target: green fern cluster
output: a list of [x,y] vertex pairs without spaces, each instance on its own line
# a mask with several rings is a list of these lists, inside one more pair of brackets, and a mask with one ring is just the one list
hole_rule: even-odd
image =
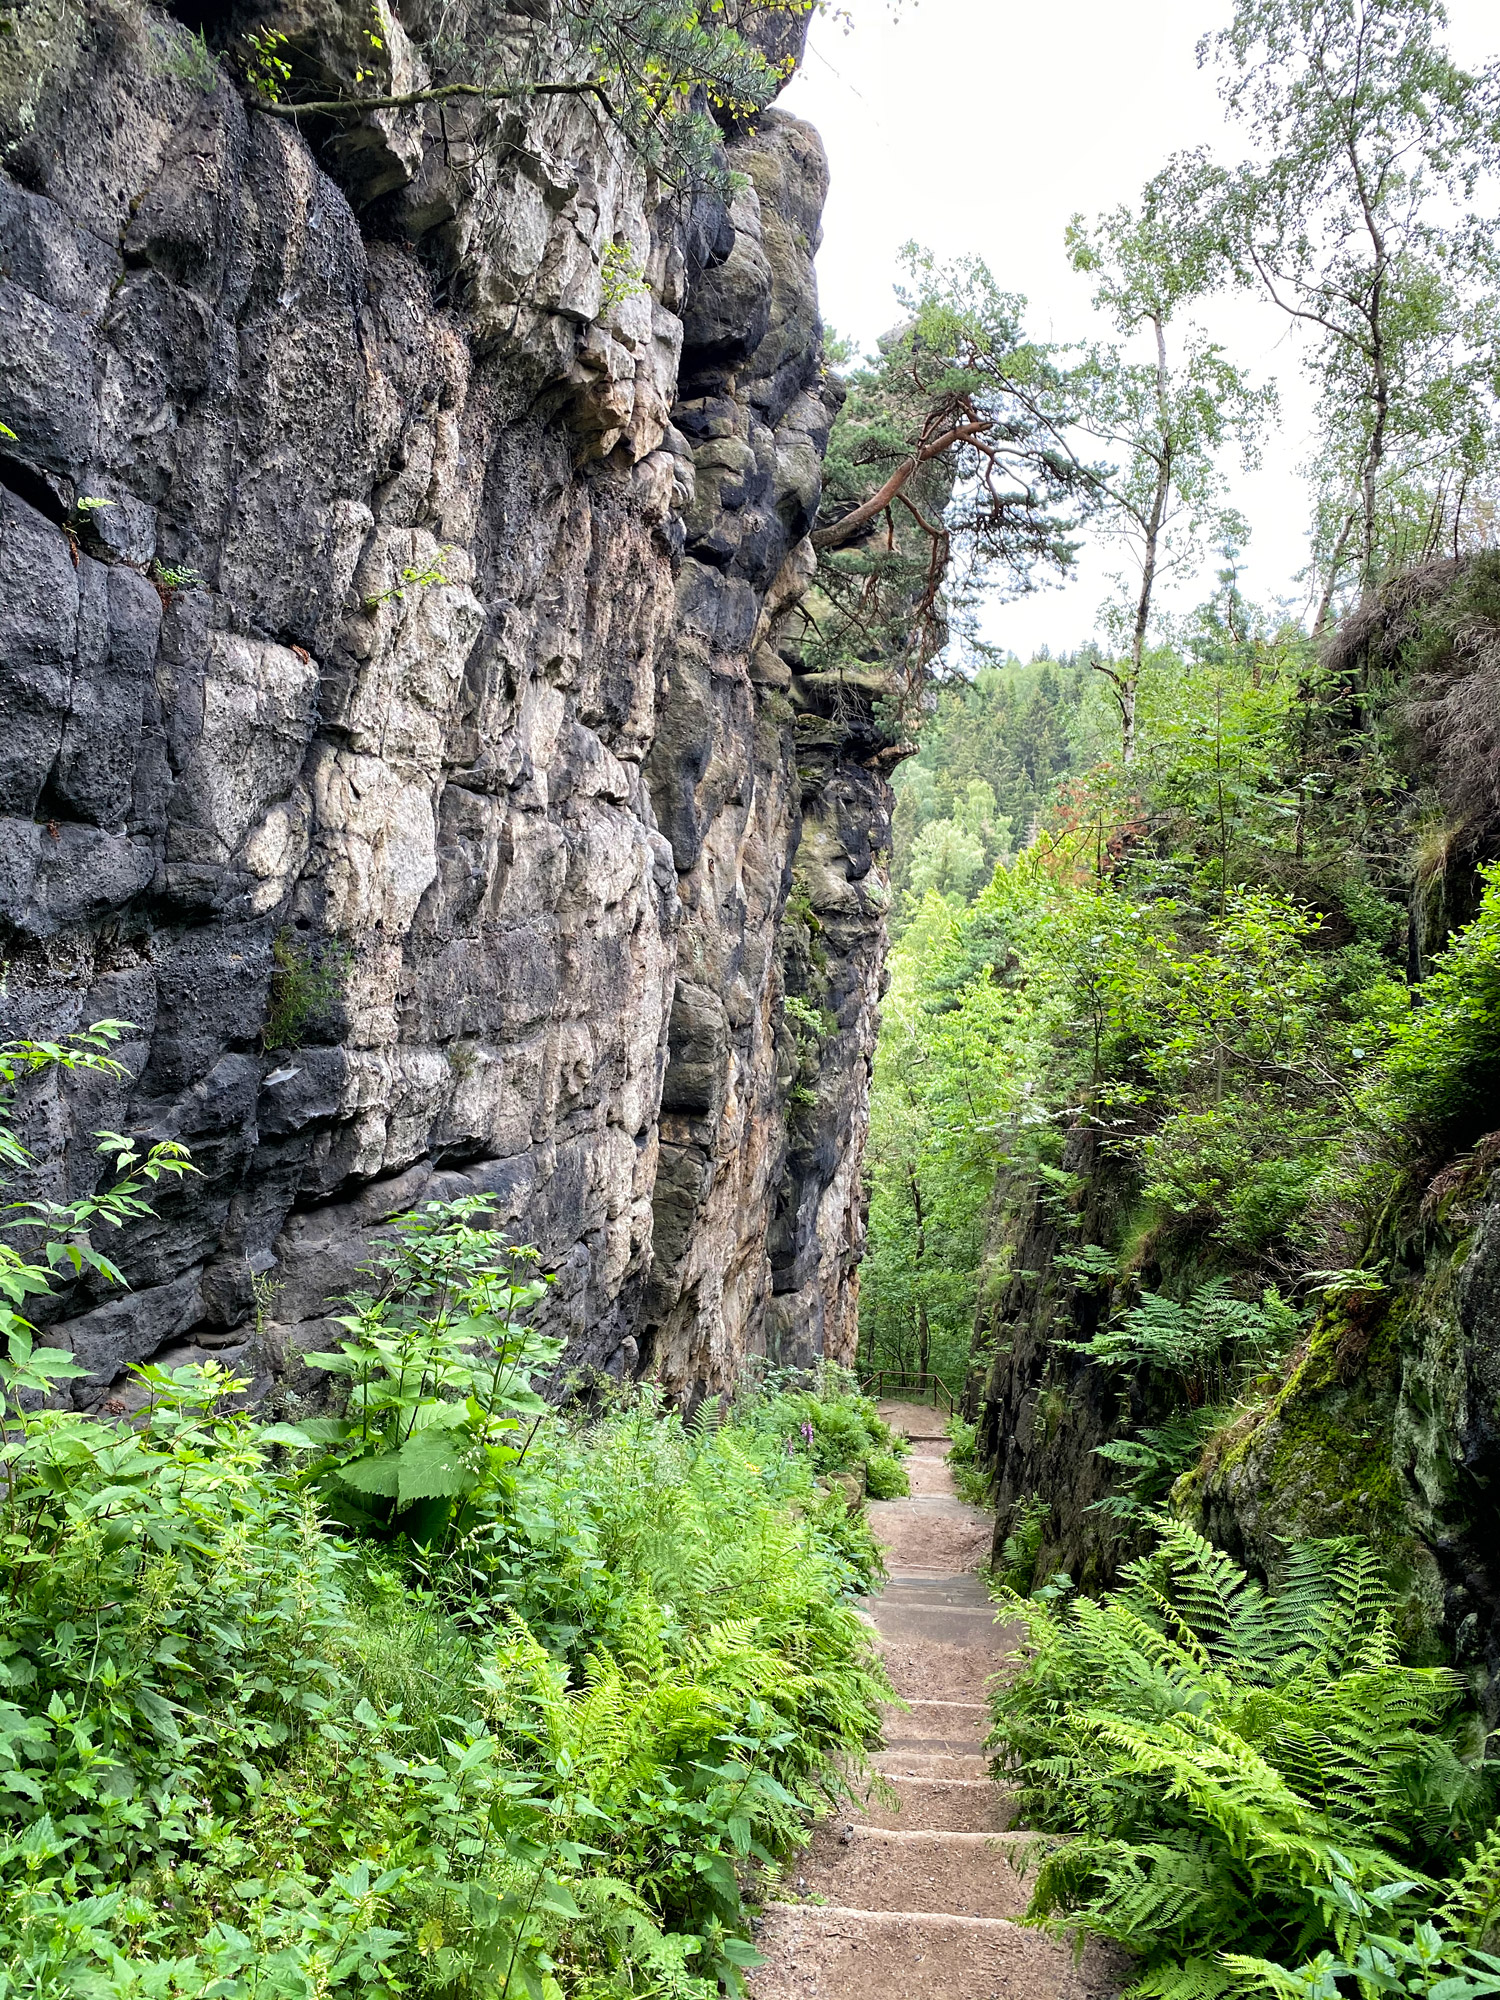
[[1389,1598],[1373,1554],[1351,1541],[1310,1543],[1291,1550],[1279,1589],[1268,1591],[1184,1523],[1158,1518],[1159,1546],[1125,1570],[1123,1587],[1102,1600],[1014,1601],[1030,1637],[1026,1669],[997,1695],[992,1745],[1019,1788],[1021,1817],[1065,1838],[1042,1859],[1028,1916],[1051,1929],[1087,1931],[1142,1953],[1132,1993],[1158,2000],[1211,2000],[1236,1978],[1223,1953],[1287,1965],[1350,1942],[1345,1877],[1375,1895],[1404,1880],[1424,1909],[1440,1901],[1441,1880],[1476,1837],[1494,1805],[1487,1773],[1463,1748],[1462,1684],[1450,1670],[1402,1665],[1392,1630]]
[[1143,1294],[1139,1303],[1086,1341],[1058,1343],[1086,1353],[1093,1361],[1110,1368],[1151,1368],[1184,1386],[1190,1405],[1228,1393],[1247,1364],[1263,1363],[1287,1349],[1307,1316],[1287,1303],[1274,1288],[1266,1290],[1259,1301],[1240,1299],[1222,1276],[1197,1287],[1185,1303],[1152,1293]]

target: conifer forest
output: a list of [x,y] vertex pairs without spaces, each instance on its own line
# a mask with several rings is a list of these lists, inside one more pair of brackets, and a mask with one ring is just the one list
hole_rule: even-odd
[[[1087,0],[1039,28],[995,0],[0,0],[0,2000],[1486,2000],[1500,1981],[1500,27],[1440,0]],[[980,208],[921,78],[961,93],[993,44],[1009,51]],[[933,206],[930,236],[886,253],[880,190],[840,163],[849,120]],[[1024,297],[1017,218],[1056,207],[1054,184],[1091,192],[1050,234],[1045,299]],[[1153,110],[1151,68],[1170,59],[1198,127]],[[1139,50],[1088,105],[1108,35]]]

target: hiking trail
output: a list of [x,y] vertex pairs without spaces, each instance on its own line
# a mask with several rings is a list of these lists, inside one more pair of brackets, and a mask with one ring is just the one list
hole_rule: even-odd
[[949,1443],[936,1410],[894,1400],[880,1403],[881,1416],[911,1439],[910,1498],[868,1504],[868,1518],[891,1572],[884,1590],[866,1602],[892,1682],[907,1708],[886,1707],[882,1747],[872,1761],[899,1796],[894,1810],[875,1798],[820,1825],[791,1882],[800,1900],[769,1903],[755,1940],[766,1961],[748,1980],[754,2000],[904,2000],[905,1995],[961,1995],[966,2000],[1101,2000],[1118,1988],[1103,1953],[1092,1947],[1077,1961],[1066,1946],[1016,1924],[1030,1892],[1009,1857],[1035,1837],[1010,1825],[1007,1795],[991,1780],[982,1746],[987,1724],[984,1686],[1021,1635],[1018,1625],[999,1625],[980,1568],[991,1548],[991,1517],[959,1500],[945,1457]]

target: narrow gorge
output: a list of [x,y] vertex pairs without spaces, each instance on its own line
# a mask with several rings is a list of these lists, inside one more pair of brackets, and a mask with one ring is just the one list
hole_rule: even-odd
[[0,0],[0,2000],[1496,2000],[1500,1963],[1500,58],[1484,0],[1083,0],[1056,18],[983,0]]

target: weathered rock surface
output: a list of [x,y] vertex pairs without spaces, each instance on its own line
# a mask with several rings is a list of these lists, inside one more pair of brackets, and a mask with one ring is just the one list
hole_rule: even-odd
[[[812,569],[808,540],[835,396],[823,373],[813,262],[827,175],[816,134],[775,111],[729,148],[744,185],[731,204],[665,195],[580,101],[551,99],[487,122],[452,105],[376,113],[348,132],[311,135],[252,106],[227,78],[195,80],[183,27],[133,0],[21,0],[0,50],[0,413],[0,674],[0,1028],[52,1037],[107,1015],[129,1022],[120,1078],[53,1079],[21,1107],[42,1190],[92,1187],[100,1127],[186,1141],[198,1170],[119,1251],[130,1293],[76,1290],[55,1333],[88,1362],[96,1402],[130,1361],[192,1344],[242,1354],[262,1278],[260,1366],[289,1367],[390,1216],[421,1198],[478,1190],[555,1276],[548,1309],[571,1338],[567,1366],[654,1372],[679,1397],[725,1386],[748,1351],[851,1357],[861,1149],[882,945],[888,801],[867,709],[844,715],[804,688],[787,628]],[[358,60],[352,0],[260,9],[335,78]],[[424,7],[402,6],[386,57],[397,89],[427,80]],[[486,31],[544,35],[532,17],[474,9]]]

